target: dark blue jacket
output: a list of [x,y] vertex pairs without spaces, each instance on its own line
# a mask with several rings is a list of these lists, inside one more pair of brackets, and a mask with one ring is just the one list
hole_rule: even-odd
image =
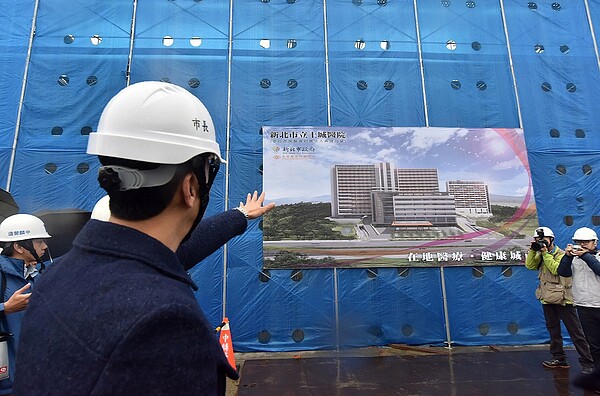
[[208,322],[191,292],[196,288],[178,257],[180,253],[187,266],[215,250],[231,237],[246,230],[246,218],[237,211],[228,211],[217,223],[221,230],[229,228],[229,232],[199,235],[203,227],[198,227],[192,238],[175,254],[159,241],[128,227],[92,220],[87,224],[74,241],[72,250],[55,263],[38,282],[25,315],[18,358],[14,395],[224,395],[226,376],[237,379],[237,373],[229,366],[213,328]]

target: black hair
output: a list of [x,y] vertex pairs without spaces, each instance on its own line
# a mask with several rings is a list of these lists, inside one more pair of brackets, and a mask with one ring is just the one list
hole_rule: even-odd
[[[110,183],[106,184],[101,175],[99,178],[100,185],[106,190],[110,198],[110,210],[112,214],[121,219],[132,221],[139,221],[151,218],[159,214],[166,209],[175,194],[176,190],[186,175],[193,171],[191,160],[178,165],[175,173],[172,179],[166,184],[161,186],[151,187],[122,191],[111,187]],[[142,170],[149,170],[158,168],[160,164],[129,160],[118,158],[100,156],[99,158],[102,165],[106,166],[113,165]]]
[[5,242],[1,252],[0,253],[1,254],[4,256],[11,257],[14,253],[14,244],[19,242]]

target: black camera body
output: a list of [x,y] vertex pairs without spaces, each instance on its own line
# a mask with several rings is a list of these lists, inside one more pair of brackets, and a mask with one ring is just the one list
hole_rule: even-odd
[[532,242],[531,247],[531,249],[535,251],[539,251],[544,247],[548,248],[548,244],[547,243],[543,238],[545,238],[544,231],[543,229],[539,229],[537,230],[536,231],[538,240],[539,239],[543,239],[541,240]]
[[539,251],[545,246],[547,249],[548,247],[546,241],[533,241],[531,245],[531,249],[535,251]]

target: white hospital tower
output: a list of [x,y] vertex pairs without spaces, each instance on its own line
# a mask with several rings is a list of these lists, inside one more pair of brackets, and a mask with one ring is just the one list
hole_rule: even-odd
[[491,209],[487,185],[481,181],[469,181],[455,180],[446,182],[446,192],[440,192],[437,168],[395,168],[393,164],[387,162],[367,165],[334,165],[331,171],[332,210],[331,214],[333,218],[359,218],[365,216],[372,217],[372,224],[401,227],[422,226],[453,226],[457,224],[456,219],[457,214],[476,216],[491,216]]

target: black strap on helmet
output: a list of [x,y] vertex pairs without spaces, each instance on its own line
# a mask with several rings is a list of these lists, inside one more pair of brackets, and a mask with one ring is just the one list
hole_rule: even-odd
[[207,153],[194,157],[192,160],[192,168],[195,175],[198,180],[200,188],[200,197],[201,201],[200,218],[203,216],[209,201],[210,189],[219,170],[220,166],[220,160],[214,153]]
[[33,240],[29,239],[31,240],[26,240],[18,242],[20,246],[21,246],[32,254],[36,261],[38,263],[41,265],[40,272],[41,272],[45,269],[45,265],[41,258],[37,253],[34,247],[33,246]]

